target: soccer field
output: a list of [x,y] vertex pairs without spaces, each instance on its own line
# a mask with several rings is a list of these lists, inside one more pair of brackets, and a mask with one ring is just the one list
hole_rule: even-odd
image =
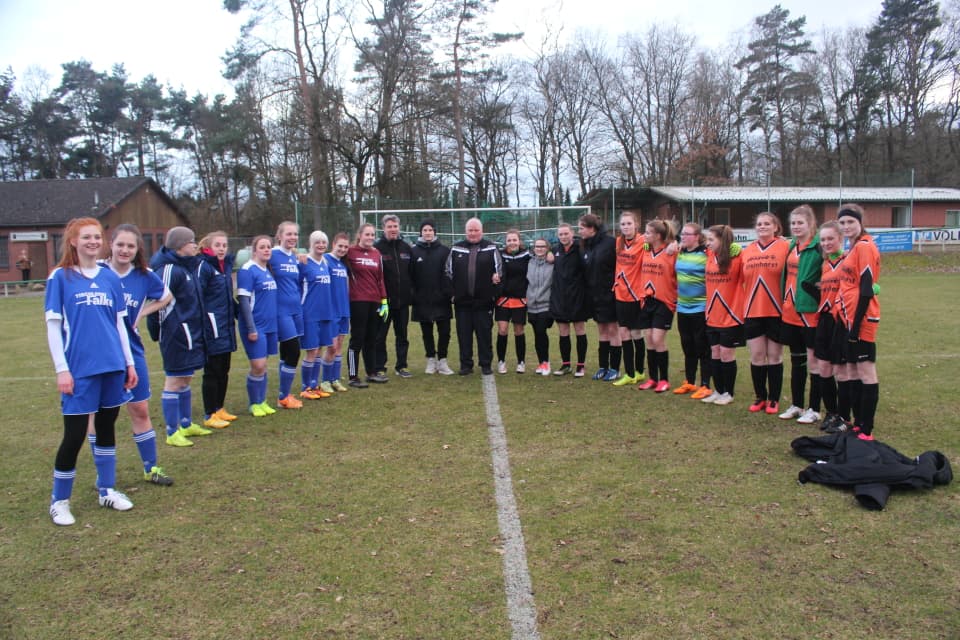
[[[796,482],[806,462],[790,453],[790,440],[819,430],[745,410],[752,398],[746,349],[740,350],[736,402],[724,407],[581,379],[521,375],[425,376],[418,326],[411,324],[411,378],[306,403],[304,410],[255,419],[245,414],[245,356],[235,354],[227,406],[242,418],[185,450],[160,445],[160,462],[176,482],[171,488],[144,484],[125,412],[118,422],[118,485],[137,505],[125,514],[97,507],[89,449],[81,453],[72,504],[77,525],[56,528],[47,514],[53,461],[63,428],[38,297],[0,299],[0,326],[6,347],[1,363],[0,480],[0,638],[300,639],[305,638],[564,638],[954,638],[960,636],[960,504],[956,483],[924,492],[894,492],[884,512],[865,511],[848,492]],[[960,421],[954,388],[960,373],[960,256],[884,256],[879,340],[880,398],[875,436],[909,456],[936,448],[960,469]],[[161,432],[157,348],[148,342],[154,376],[151,415]],[[675,332],[671,336],[671,382],[682,380],[682,358]],[[533,599],[514,597],[517,577],[528,577]],[[276,358],[270,359],[271,400],[276,398]],[[595,331],[590,333],[589,364],[596,361]],[[194,408],[200,407],[199,375],[194,384]]]

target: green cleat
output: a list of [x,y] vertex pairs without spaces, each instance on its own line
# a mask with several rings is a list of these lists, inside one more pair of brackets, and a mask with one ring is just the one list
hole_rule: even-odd
[[166,475],[162,467],[154,466],[148,471],[144,471],[144,479],[148,482],[163,486],[169,486],[175,482],[170,476]]
[[276,409],[273,408],[265,401],[259,405],[266,415],[271,415],[276,413]]
[[632,376],[627,374],[625,374],[611,384],[614,386],[625,386],[635,384],[639,382],[636,377],[636,375]]
[[207,429],[195,423],[191,423],[187,428],[181,427],[180,431],[182,431],[186,437],[208,436],[214,432],[210,429]]
[[348,387],[342,384],[340,380],[336,380],[330,383],[332,388],[337,392],[344,392],[348,391]]
[[319,389],[325,393],[333,395],[336,391],[329,381],[325,381],[320,384]]
[[263,417],[268,415],[260,404],[252,404],[249,409],[252,416],[257,417]]
[[194,443],[187,438],[182,427],[172,434],[168,434],[166,438],[166,444],[178,447],[187,447],[194,446]]

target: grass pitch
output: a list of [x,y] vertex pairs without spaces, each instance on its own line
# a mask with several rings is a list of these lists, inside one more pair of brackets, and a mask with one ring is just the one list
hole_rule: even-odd
[[[255,420],[247,417],[184,450],[160,445],[161,463],[177,481],[170,489],[144,485],[124,414],[118,423],[118,486],[134,499],[136,509],[124,514],[96,507],[91,456],[81,453],[72,505],[77,525],[56,528],[46,515],[53,461],[62,426],[42,322],[41,297],[0,300],[0,325],[6,348],[1,364],[0,478],[0,637],[17,639],[143,637],[189,639],[226,638],[510,638],[489,446],[480,377],[423,376],[419,335],[411,325],[413,378],[310,403],[303,410]],[[568,377],[495,376],[542,638],[951,638],[960,635],[960,504],[956,484],[926,492],[894,493],[885,512],[866,512],[846,492],[795,482],[805,463],[788,450],[791,438],[818,430],[745,411],[751,396],[746,351],[741,349],[737,401],[726,408]],[[960,431],[954,391],[960,367],[958,300],[960,296],[959,256],[884,256],[877,436],[908,455],[939,448],[960,470]],[[245,357],[237,354],[227,406],[239,414],[244,404]],[[673,334],[670,367],[675,384],[683,377],[681,351]],[[156,425],[161,424],[158,393],[150,407]],[[148,345],[157,372],[156,345]],[[595,362],[595,334],[588,359]]]

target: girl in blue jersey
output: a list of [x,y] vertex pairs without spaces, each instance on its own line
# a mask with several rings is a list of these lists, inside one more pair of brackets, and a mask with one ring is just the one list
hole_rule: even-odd
[[329,397],[331,393],[319,389],[320,367],[317,357],[321,347],[330,347],[333,343],[334,330],[331,300],[332,291],[329,264],[325,257],[329,238],[321,231],[317,230],[312,232],[309,239],[310,253],[300,265],[303,313],[304,317],[304,333],[301,345],[306,352],[301,368],[302,390],[300,396],[307,399],[317,399]]
[[347,234],[340,232],[334,238],[332,251],[325,256],[331,278],[331,310],[333,339],[332,345],[328,347],[321,361],[322,375],[321,390],[327,393],[348,391],[347,387],[340,382],[342,363],[342,350],[345,337],[350,333],[349,273],[344,260],[349,249],[350,238]]
[[[124,291],[126,310],[125,325],[139,383],[132,389],[132,398],[126,405],[131,421],[133,437],[142,461],[144,479],[151,483],[165,486],[172,485],[173,481],[158,464],[156,436],[149,413],[148,401],[151,396],[149,372],[143,343],[138,328],[139,320],[165,307],[173,300],[173,295],[164,285],[160,278],[148,268],[140,230],[134,224],[120,224],[111,231],[111,253],[108,261],[103,264],[119,276]],[[88,437],[91,447],[95,447],[95,433],[92,423],[88,428]]]
[[120,406],[130,400],[129,390],[137,385],[137,375],[124,321],[126,314],[123,288],[117,275],[96,263],[103,244],[103,229],[94,218],[77,218],[68,223],[63,236],[64,255],[47,280],[45,308],[48,344],[54,364],[64,420],[63,438],[56,456],[49,514],[56,525],[73,525],[75,521],[70,509],[70,499],[76,473],[76,461],[86,433],[89,415],[93,413],[96,438],[93,455],[98,474],[99,505],[123,511],[131,509],[134,505],[125,495],[115,490],[115,424]]
[[299,261],[297,250],[299,235],[299,227],[295,222],[284,221],[278,226],[276,237],[277,246],[272,248],[269,264],[277,285],[277,328],[280,358],[279,369],[279,406],[286,409],[302,409],[302,402],[290,393],[300,357],[300,338],[304,331],[300,284]]
[[202,389],[205,418],[204,427],[225,428],[238,417],[225,410],[225,402],[232,356],[237,347],[235,322],[236,310],[233,294],[233,256],[228,253],[228,239],[224,231],[214,231],[200,240],[200,261],[197,273],[206,319],[205,325],[206,359],[203,372]]
[[250,364],[250,371],[247,377],[247,387],[250,413],[255,417],[262,417],[276,412],[266,401],[268,379],[266,369],[268,356],[277,354],[277,284],[269,266],[273,241],[267,235],[260,235],[253,239],[251,259],[237,272],[237,298],[240,309],[239,320],[239,333]]

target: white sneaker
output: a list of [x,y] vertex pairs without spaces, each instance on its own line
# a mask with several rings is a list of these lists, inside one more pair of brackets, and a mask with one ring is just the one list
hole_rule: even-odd
[[713,403],[716,405],[727,405],[731,404],[734,400],[733,396],[725,392],[718,397]]
[[799,418],[804,413],[803,409],[794,405],[792,405],[787,409],[783,413],[779,414],[779,418],[786,420]]
[[797,420],[798,423],[805,424],[814,424],[820,420],[820,414],[812,409],[813,408],[808,408]]
[[551,371],[550,366],[548,362],[543,362],[545,363],[541,363],[541,367],[539,373],[544,376],[551,376]]
[[113,489],[106,489],[106,495],[99,496],[99,505],[121,511],[126,511],[132,509],[134,505],[126,495]]
[[427,359],[427,362],[425,370],[425,374],[431,375],[437,372],[437,359],[432,357]]
[[701,402],[706,403],[715,403],[722,395],[715,391],[713,391],[710,395],[706,397],[701,399]]
[[499,361],[498,364],[498,373],[502,374],[506,374],[507,373],[507,369],[506,364],[504,361]]
[[449,366],[446,358],[442,358],[437,361],[437,373],[444,375],[453,375],[454,372]]
[[516,367],[516,373],[520,374],[525,373],[525,363],[523,362],[519,362]]
[[69,498],[51,503],[49,510],[53,523],[62,526],[67,526],[75,524],[75,519],[71,512]]

